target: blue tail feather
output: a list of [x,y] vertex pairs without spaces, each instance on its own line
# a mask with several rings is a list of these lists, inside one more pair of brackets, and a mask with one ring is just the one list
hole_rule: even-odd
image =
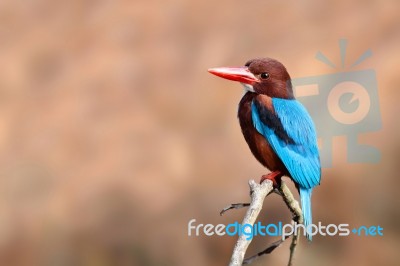
[[[311,224],[312,224],[312,217],[311,204],[311,200],[312,188],[301,188],[300,186],[300,193],[302,212],[303,214],[304,224],[306,228]],[[307,239],[310,241],[312,241],[312,235],[307,233]]]

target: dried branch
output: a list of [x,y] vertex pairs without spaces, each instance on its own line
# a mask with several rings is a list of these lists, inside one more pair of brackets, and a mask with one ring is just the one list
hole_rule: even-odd
[[[278,189],[285,203],[292,213],[293,217],[293,221],[299,223],[303,224],[303,220],[302,211],[300,205],[297,200],[293,197],[293,195],[289,189],[284,182],[285,181],[281,181],[281,185]],[[293,264],[293,260],[295,251],[299,240],[299,236],[298,231],[292,236],[292,242],[290,248],[290,253],[289,257],[288,266],[292,266]]]
[[[283,199],[293,216],[293,221],[299,223],[303,223],[302,211],[298,202],[293,196],[291,192],[284,182],[282,180],[280,186],[275,190],[274,190],[272,181],[267,179],[262,184],[258,184],[253,180],[249,181],[251,199],[251,203],[239,204],[232,204],[222,210],[221,215],[225,212],[231,209],[237,209],[249,206],[249,207],[243,220],[242,225],[247,224],[253,226],[262,208],[263,202],[266,196],[270,194],[273,191],[282,196]],[[239,237],[234,248],[229,266],[237,266],[250,263],[261,256],[270,253],[282,244],[289,236],[284,239],[272,243],[269,247],[253,256],[250,257],[244,260],[245,253],[252,239],[248,240],[246,235],[242,234]],[[292,237],[292,242],[290,248],[290,253],[288,265],[292,266],[294,254],[299,240],[299,235],[297,231]]]
[[284,201],[291,212],[293,216],[293,220],[297,222],[298,223],[303,223],[302,211],[300,205],[296,199],[294,197],[290,190],[287,186],[283,180],[281,180],[281,185],[277,188],[280,193]]
[[245,259],[243,262],[243,265],[250,264],[255,260],[260,257],[264,255],[270,254],[271,253],[285,241],[289,236],[285,236],[285,238],[272,243],[264,250],[258,253],[257,254]]
[[232,209],[239,209],[250,206],[250,203],[237,203],[235,204],[231,204],[226,207],[220,211],[220,214],[221,216],[226,212]]
[[[266,179],[265,181],[260,184],[256,183],[254,180],[250,180],[249,183],[250,188],[251,202],[249,207],[243,220],[242,224],[247,224],[254,225],[255,222],[262,208],[264,199],[273,189],[273,184],[271,180]],[[246,235],[240,235],[236,244],[234,248],[229,266],[241,266],[247,249],[251,241],[246,239]]]

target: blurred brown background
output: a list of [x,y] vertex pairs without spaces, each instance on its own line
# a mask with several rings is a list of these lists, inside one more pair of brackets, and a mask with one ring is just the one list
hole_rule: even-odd
[[[302,240],[296,256],[296,265],[400,265],[400,219],[398,189],[399,185],[400,127],[398,121],[400,42],[400,5],[398,1],[285,1],[118,1],[97,0],[83,1],[16,1],[2,0],[0,8],[0,265],[227,265],[236,237],[187,237],[187,222],[194,218],[200,223],[226,224],[242,219],[245,210],[233,211],[220,218],[219,210],[229,203],[248,201],[247,179],[259,177],[267,171],[255,161],[242,137],[236,116],[237,104],[242,94],[241,86],[212,76],[205,71],[210,67],[244,64],[247,59],[263,56],[275,57],[284,63],[294,78],[336,72],[313,57],[320,50],[337,64],[340,59],[338,39],[348,39],[348,62],[353,62],[368,48],[374,54],[356,69],[375,69],[377,76],[383,130],[361,136],[362,140],[380,149],[382,160],[377,164],[348,164],[344,155],[345,137],[335,138],[334,167],[323,171],[323,182],[313,193],[314,221],[360,225],[381,225],[384,229],[384,237],[315,237],[311,245]],[[291,220],[279,196],[271,196],[265,203],[261,221],[265,223]],[[270,255],[261,259],[253,265],[286,265],[289,242]],[[276,239],[255,238],[247,254],[254,254]]]

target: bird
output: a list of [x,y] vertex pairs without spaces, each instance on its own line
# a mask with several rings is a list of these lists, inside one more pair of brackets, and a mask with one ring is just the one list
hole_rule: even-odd
[[307,240],[312,241],[312,235],[308,226],[312,224],[311,196],[313,188],[321,183],[321,170],[316,131],[313,121],[309,114],[303,105],[295,99],[290,75],[282,63],[272,58],[257,58],[248,61],[242,67],[221,67],[208,69],[208,73],[230,80],[240,82],[244,87],[245,93],[241,99],[238,108],[238,118],[242,133],[254,157],[264,166],[272,172],[261,177],[261,182],[267,179],[272,180],[275,187],[280,183],[282,176],[287,176],[293,181],[299,192]]

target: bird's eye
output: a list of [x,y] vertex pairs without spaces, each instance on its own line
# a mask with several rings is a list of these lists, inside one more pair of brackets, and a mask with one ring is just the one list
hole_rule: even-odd
[[265,72],[266,73],[261,73],[260,76],[261,79],[267,79],[269,76],[269,74]]

